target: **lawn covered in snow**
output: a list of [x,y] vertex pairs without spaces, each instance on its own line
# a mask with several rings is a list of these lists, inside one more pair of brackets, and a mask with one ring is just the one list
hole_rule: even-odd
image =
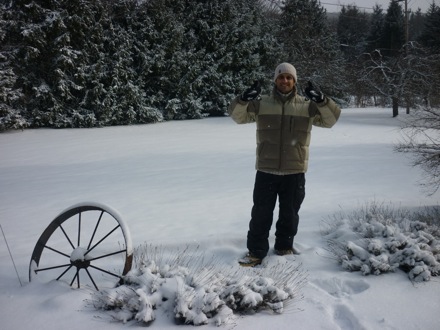
[[[28,277],[29,263],[35,244],[46,227],[63,210],[77,203],[86,202],[101,203],[117,210],[128,226],[134,249],[148,259],[152,257],[168,261],[186,251],[188,269],[195,272],[202,263],[196,262],[202,257],[208,263],[215,263],[215,270],[229,276],[241,272],[236,260],[246,252],[246,236],[252,201],[255,153],[255,125],[237,125],[229,118],[210,118],[196,121],[167,122],[158,124],[94,129],[40,129],[4,133],[0,135],[0,221],[14,259],[22,285],[17,278],[4,238],[0,237],[0,294],[2,329],[106,329],[141,328],[143,324],[131,321],[124,325],[109,312],[96,309],[96,291],[90,283],[80,289],[69,287],[70,280],[51,281],[39,276],[29,284]],[[437,329],[440,304],[440,282],[437,276],[427,282],[412,283],[407,274],[399,269],[377,276],[345,271],[329,251],[328,237],[322,237],[322,231],[339,211],[351,213],[373,202],[411,209],[439,205],[439,193],[429,197],[422,195],[417,184],[421,177],[420,170],[409,165],[409,159],[404,155],[393,152],[393,145],[400,140],[400,120],[406,119],[402,111],[398,118],[391,118],[391,109],[344,109],[339,122],[331,129],[313,128],[310,155],[310,167],[306,177],[306,197],[300,212],[300,226],[295,245],[303,252],[300,256],[286,257],[269,256],[265,269],[245,270],[251,274],[263,273],[265,279],[287,271],[304,273],[307,279],[297,299],[287,301],[281,313],[265,310],[252,315],[233,315],[222,327],[244,329]],[[173,305],[168,300],[155,310],[155,319],[151,326],[158,329],[173,329],[181,326],[175,323]]]

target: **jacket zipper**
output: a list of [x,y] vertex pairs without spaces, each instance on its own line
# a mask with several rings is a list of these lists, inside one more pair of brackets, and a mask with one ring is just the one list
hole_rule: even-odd
[[282,107],[281,121],[280,130],[280,139],[279,154],[280,154],[278,167],[278,171],[281,171],[282,160],[283,156],[283,135],[285,119],[284,113],[285,115],[285,102],[283,102]]

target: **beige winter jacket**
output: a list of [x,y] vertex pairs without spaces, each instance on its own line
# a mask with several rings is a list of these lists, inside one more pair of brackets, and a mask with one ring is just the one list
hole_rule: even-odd
[[274,90],[270,96],[262,96],[261,99],[248,102],[241,101],[239,95],[229,106],[229,113],[234,121],[239,124],[257,122],[257,138],[256,169],[264,172],[281,175],[301,173],[305,173],[308,169],[309,149],[312,125],[328,128],[332,127],[337,121],[342,110],[328,97],[323,103],[317,104],[293,92],[290,97],[285,98]]

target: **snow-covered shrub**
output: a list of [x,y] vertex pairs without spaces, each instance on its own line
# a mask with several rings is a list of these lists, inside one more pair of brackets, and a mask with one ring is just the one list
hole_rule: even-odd
[[254,313],[264,309],[278,313],[282,313],[287,302],[295,301],[301,298],[300,290],[306,282],[306,276],[299,266],[290,261],[269,267],[251,268],[234,267],[222,265],[214,256],[208,259],[198,247],[190,247],[165,253],[163,249],[146,244],[135,251],[135,266],[123,279],[123,285],[96,293],[93,299],[93,307],[107,311],[114,319],[124,322],[135,320],[142,323],[149,323],[156,319],[156,310],[161,309],[173,314],[177,321],[184,324],[203,325],[211,322],[217,325],[228,323],[234,316],[234,312],[246,313]]
[[377,275],[401,269],[407,272],[411,280],[417,282],[430,280],[431,276],[440,276],[440,232],[439,207],[426,208],[421,211],[410,212],[406,209],[397,209],[381,204],[373,203],[360,210],[347,215],[342,212],[332,217],[324,222],[323,236],[327,238],[329,250],[336,258],[343,268],[348,271],[359,271],[364,275],[373,274]]

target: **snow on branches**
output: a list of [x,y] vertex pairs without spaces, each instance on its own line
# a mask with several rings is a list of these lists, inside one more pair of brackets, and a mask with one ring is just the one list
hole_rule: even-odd
[[209,259],[196,246],[165,253],[161,248],[145,245],[136,250],[136,265],[123,279],[123,285],[96,293],[93,299],[93,306],[98,309],[106,310],[115,319],[125,323],[132,320],[147,324],[155,320],[157,310],[164,310],[166,314],[173,314],[176,321],[183,324],[203,325],[211,322],[217,325],[225,324],[234,319],[234,312],[246,314],[267,310],[277,313],[282,313],[288,302],[301,299],[301,289],[306,282],[306,275],[295,262],[281,258],[284,262],[279,261],[261,268],[244,268],[237,266],[223,265],[213,256]]
[[349,215],[341,214],[334,216],[331,221],[325,222],[327,228],[322,233],[328,240],[329,251],[333,254],[344,269],[350,271],[359,271],[364,275],[373,274],[377,275],[401,269],[407,272],[410,279],[415,282],[429,281],[431,277],[440,275],[440,209],[436,207],[412,213],[407,210],[397,210],[373,203],[362,210]]

